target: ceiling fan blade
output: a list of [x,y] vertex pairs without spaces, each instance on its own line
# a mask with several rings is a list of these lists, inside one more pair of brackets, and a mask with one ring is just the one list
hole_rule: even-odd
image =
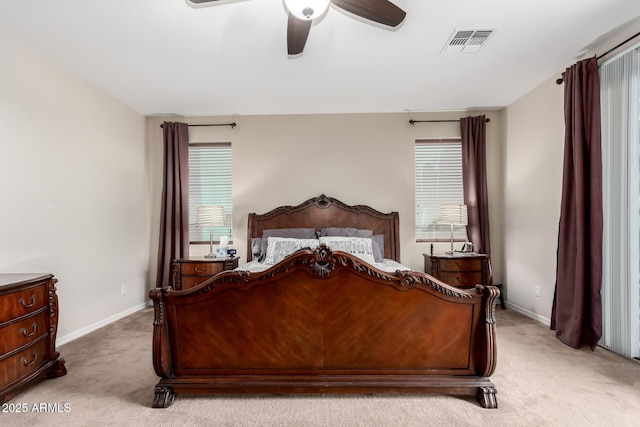
[[302,20],[297,18],[290,13],[289,12],[287,31],[287,39],[288,55],[296,55],[302,53],[311,27],[311,20]]
[[387,0],[330,0],[334,5],[346,11],[366,19],[385,25],[392,27],[398,26],[405,18],[407,13],[394,4]]

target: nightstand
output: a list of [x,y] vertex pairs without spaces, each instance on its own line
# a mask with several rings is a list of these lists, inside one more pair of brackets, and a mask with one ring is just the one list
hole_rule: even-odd
[[[435,255],[423,254],[424,258],[425,272],[446,283],[461,288],[472,288],[477,284],[481,284],[487,286],[491,284],[491,273],[489,267],[489,257],[484,254],[479,254],[469,255],[465,254],[449,255]],[[502,310],[506,309],[502,287],[502,284],[493,284],[500,290],[500,294],[499,298]]]
[[238,263],[239,257],[224,258],[186,257],[188,258],[176,259],[173,263],[173,287],[177,290],[182,290],[191,288],[206,281],[213,276],[223,271],[232,270],[238,267]]
[[[429,272],[433,276],[447,284],[462,288],[471,288],[478,284],[486,286],[490,285],[489,266],[489,257],[484,254],[473,254],[433,255],[423,254],[425,261],[425,272]],[[427,262],[430,261],[430,270]]]

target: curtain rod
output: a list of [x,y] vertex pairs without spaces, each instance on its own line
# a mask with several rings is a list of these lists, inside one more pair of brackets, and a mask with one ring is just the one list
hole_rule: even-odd
[[[237,123],[233,122],[232,123],[214,124],[188,124],[189,127],[206,127],[225,126],[230,126],[231,128],[235,128],[237,125]],[[160,127],[162,128],[163,126],[161,123]]]
[[[599,60],[610,53],[639,36],[640,36],[640,32],[639,32],[634,35],[630,37],[613,47],[602,54],[596,57],[597,60]],[[563,78],[558,78],[555,83],[559,85],[563,83]]]
[[[459,122],[459,118],[458,120],[451,119],[443,120],[414,120],[412,119],[408,121],[412,126],[416,123],[422,123],[447,122]],[[490,122],[490,118],[486,118],[485,121],[486,123]]]

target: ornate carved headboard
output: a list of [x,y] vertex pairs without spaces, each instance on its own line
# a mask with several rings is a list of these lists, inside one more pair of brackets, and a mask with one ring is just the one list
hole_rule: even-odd
[[247,250],[247,260],[252,261],[251,238],[262,237],[262,230],[288,228],[314,228],[318,231],[327,227],[349,227],[372,230],[374,234],[384,234],[384,257],[400,262],[399,227],[399,217],[398,212],[382,213],[368,206],[362,205],[349,206],[338,200],[324,195],[312,198],[296,206],[282,206],[264,214],[250,213],[248,217]]

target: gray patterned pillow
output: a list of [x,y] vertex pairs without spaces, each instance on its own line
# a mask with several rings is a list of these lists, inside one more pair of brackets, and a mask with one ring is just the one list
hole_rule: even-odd
[[314,228],[285,228],[281,229],[271,229],[263,230],[261,241],[261,248],[260,253],[263,257],[267,250],[268,240],[269,236],[270,237],[293,238],[298,239],[312,239],[316,238],[316,232]]
[[360,258],[364,261],[371,264],[375,263],[372,240],[371,238],[334,236],[323,236],[319,238],[319,241],[322,245],[323,243],[333,251],[338,251],[336,250],[347,252]]
[[301,239],[274,237],[268,237],[267,242],[268,240],[264,264],[273,265],[278,263],[286,257],[303,248],[309,248],[313,249],[319,246],[319,241],[316,239]]

